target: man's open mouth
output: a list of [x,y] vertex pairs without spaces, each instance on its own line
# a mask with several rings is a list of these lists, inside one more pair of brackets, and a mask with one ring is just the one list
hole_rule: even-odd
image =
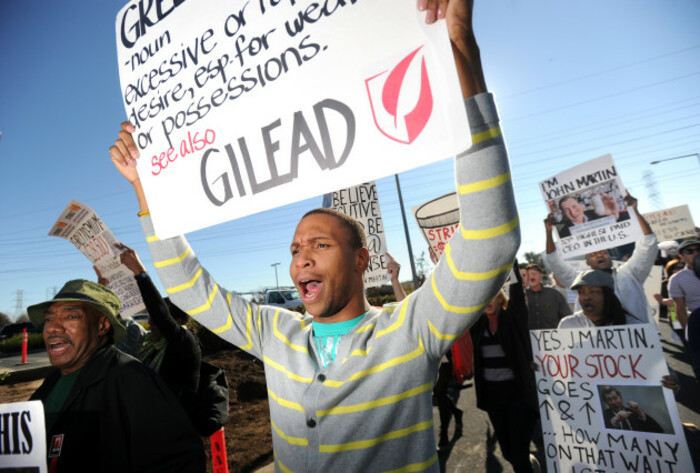
[[47,349],[50,354],[61,354],[69,348],[71,344],[68,340],[60,338],[53,339],[49,339],[47,342]]
[[316,300],[321,290],[322,290],[323,284],[320,280],[316,279],[305,279],[298,282],[301,292],[300,290],[302,301],[307,304]]

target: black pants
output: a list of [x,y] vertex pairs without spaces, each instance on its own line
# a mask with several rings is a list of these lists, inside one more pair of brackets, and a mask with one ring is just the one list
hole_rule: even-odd
[[447,436],[448,427],[452,416],[458,417],[462,414],[461,410],[456,407],[456,401],[460,395],[458,390],[455,399],[450,397],[449,393],[450,383],[453,377],[452,372],[452,363],[449,361],[440,364],[438,379],[433,389],[433,393],[438,407],[440,419],[440,432],[441,440]]
[[517,397],[518,393],[513,382],[485,382],[484,391],[486,402],[486,409],[498,440],[501,451],[504,457],[512,466],[516,473],[533,473],[530,462],[529,449],[534,426],[538,419],[537,414],[527,407],[525,403]]

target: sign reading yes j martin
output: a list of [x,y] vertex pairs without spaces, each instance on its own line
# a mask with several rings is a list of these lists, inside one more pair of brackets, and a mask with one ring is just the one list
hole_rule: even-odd
[[128,120],[137,128],[133,136],[141,152],[138,167],[158,236],[167,237],[347,187],[452,156],[469,147],[468,125],[444,21],[429,26],[413,3],[402,0],[371,2],[352,0],[301,1],[283,0],[232,1],[198,0],[143,1],[132,0],[116,16],[116,35],[122,95]]

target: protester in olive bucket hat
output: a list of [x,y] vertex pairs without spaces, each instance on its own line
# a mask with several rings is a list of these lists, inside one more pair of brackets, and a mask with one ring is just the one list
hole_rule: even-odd
[[87,303],[96,309],[103,315],[107,317],[111,325],[113,336],[113,342],[119,341],[125,333],[125,329],[118,316],[121,305],[121,302],[114,292],[104,286],[88,280],[79,279],[67,282],[52,300],[28,307],[27,311],[30,320],[37,328],[42,329],[44,324],[46,311],[53,304],[57,302],[83,302]]
[[75,280],[67,283],[52,300],[27,308],[31,322],[41,329],[51,364],[58,369],[49,375],[30,398],[43,402],[46,425],[49,472],[66,473],[90,471],[127,473],[164,471],[183,473],[205,473],[204,449],[201,440],[175,396],[155,372],[115,347],[113,342],[124,335],[125,329],[118,319],[120,304],[118,297],[104,286],[87,280]]

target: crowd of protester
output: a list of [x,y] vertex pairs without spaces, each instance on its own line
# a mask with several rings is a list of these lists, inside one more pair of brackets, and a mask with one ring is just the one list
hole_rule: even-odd
[[[457,182],[469,190],[459,192],[461,222],[469,229],[455,235],[425,286],[407,295],[398,279],[399,265],[389,257],[389,271],[397,302],[377,309],[367,302],[363,279],[369,256],[363,230],[354,219],[327,209],[312,210],[301,219],[292,240],[290,273],[308,311],[300,314],[251,303],[222,288],[200,265],[184,236],[161,241],[154,234],[148,204],[134,164],[139,155],[131,134],[135,128],[125,121],[110,154],[116,168],[134,188],[139,205],[139,215],[159,277],[173,301],[163,300],[135,251],[120,243],[121,261],[133,274],[150,316],[150,331],[119,315],[120,301],[98,272],[99,283],[77,280],[68,282],[52,300],[28,308],[31,321],[43,330],[50,361],[57,369],[31,397],[45,403],[49,472],[88,471],[205,471],[203,445],[186,401],[199,390],[201,350],[197,337],[185,325],[188,312],[219,336],[263,360],[266,370],[277,471],[438,471],[438,452],[449,446],[448,425],[455,418],[455,442],[461,434],[464,412],[456,406],[464,379],[473,379],[477,407],[487,412],[503,455],[517,473],[541,471],[542,466],[529,449],[533,440],[540,450],[542,441],[529,330],[656,323],[642,287],[659,253],[656,237],[637,209],[637,200],[628,195],[625,200],[636,215],[644,235],[626,262],[615,269],[609,251],[596,251],[585,256],[590,270],[578,271],[563,259],[554,242],[552,215],[545,219],[546,264],[555,282],[578,293],[575,307],[571,307],[560,290],[544,283],[548,272],[542,264],[513,265],[520,237],[507,156],[495,106],[484,81],[478,49],[471,26],[471,2],[419,2],[431,23],[446,16],[474,145],[455,159]],[[700,282],[699,241],[690,239],[679,244],[677,259],[668,262],[659,301],[670,320],[678,323],[697,375],[700,365]],[[609,390],[610,423],[632,425],[636,416],[650,422],[641,410],[623,413],[615,409],[621,395]],[[561,210],[576,224],[580,203],[567,201]],[[667,375],[659,384],[676,392],[678,379]],[[439,407],[439,440],[433,430],[433,402]],[[481,212],[497,206],[501,212]]]

